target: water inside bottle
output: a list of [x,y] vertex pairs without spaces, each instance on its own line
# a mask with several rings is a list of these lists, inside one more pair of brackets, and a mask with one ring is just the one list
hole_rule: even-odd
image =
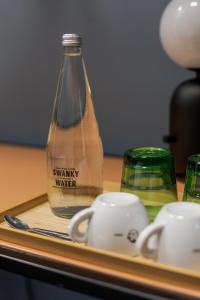
[[75,214],[81,210],[90,206],[98,195],[102,193],[102,189],[98,187],[86,186],[79,186],[75,188],[70,189],[60,188],[55,187],[51,182],[49,185],[49,190],[48,194],[49,200],[51,204],[51,209],[54,214],[60,217],[69,218],[70,218]]

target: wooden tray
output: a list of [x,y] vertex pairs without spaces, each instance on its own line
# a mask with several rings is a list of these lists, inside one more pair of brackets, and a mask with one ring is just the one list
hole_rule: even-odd
[[[22,219],[32,226],[57,230],[65,233],[67,229],[67,220],[54,216],[50,210],[46,195],[35,198],[13,208],[0,214],[0,236],[2,240],[11,244],[16,248],[20,246],[23,249],[29,249],[30,252],[39,251],[42,256],[52,256],[64,264],[66,259],[70,259],[83,267],[86,265],[88,269],[101,273],[114,279],[118,278],[120,282],[126,282],[126,286],[131,287],[137,284],[145,288],[149,287],[159,290],[161,295],[165,294],[173,296],[174,299],[200,299],[200,272],[193,272],[164,265],[147,260],[140,257],[131,257],[97,249],[83,245],[71,242],[67,242],[60,240],[17,230],[10,227],[3,221],[3,215],[8,214],[15,215]],[[119,185],[112,183],[106,183],[104,189],[108,191],[119,190]]]

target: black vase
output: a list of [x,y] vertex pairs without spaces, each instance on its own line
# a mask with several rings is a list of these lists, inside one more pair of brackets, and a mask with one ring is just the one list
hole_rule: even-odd
[[171,99],[170,110],[170,132],[169,136],[164,136],[164,141],[170,144],[170,148],[174,154],[175,162],[175,169],[176,175],[180,177],[184,177],[186,172],[186,168],[187,162],[188,157],[193,154],[200,153],[200,70],[195,70],[197,75],[195,79],[188,80],[180,84],[176,89],[173,94]]

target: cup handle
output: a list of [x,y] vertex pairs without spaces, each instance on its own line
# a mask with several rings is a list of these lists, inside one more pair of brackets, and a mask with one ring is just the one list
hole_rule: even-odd
[[79,242],[82,243],[87,242],[87,231],[85,232],[81,232],[79,229],[79,225],[84,221],[91,218],[94,212],[94,208],[92,207],[88,208],[87,208],[79,212],[75,215],[73,216],[68,225],[69,235],[73,241]]
[[157,249],[151,249],[148,244],[150,237],[152,237],[154,235],[159,235],[162,231],[165,225],[164,223],[153,223],[146,227],[140,234],[137,240],[136,245],[137,250],[145,257],[148,258],[155,258],[157,254]]

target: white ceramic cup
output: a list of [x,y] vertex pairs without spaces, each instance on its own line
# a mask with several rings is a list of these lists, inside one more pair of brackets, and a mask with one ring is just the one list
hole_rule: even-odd
[[157,261],[179,267],[193,270],[200,271],[200,205],[195,203],[187,202],[175,202],[165,205],[159,212],[154,222],[145,228],[141,233],[136,243],[136,247],[143,256],[147,258],[152,258]]
[[[113,251],[130,255],[137,255],[135,244],[137,238],[139,234],[148,224],[148,218],[144,206],[137,196],[128,193],[116,192],[111,193],[105,193],[98,196],[93,203],[91,207],[78,212],[70,221],[68,228],[69,230],[69,234],[73,241],[84,243],[91,246],[111,251]],[[86,220],[89,221],[85,232],[81,232],[79,229],[79,225]]]

